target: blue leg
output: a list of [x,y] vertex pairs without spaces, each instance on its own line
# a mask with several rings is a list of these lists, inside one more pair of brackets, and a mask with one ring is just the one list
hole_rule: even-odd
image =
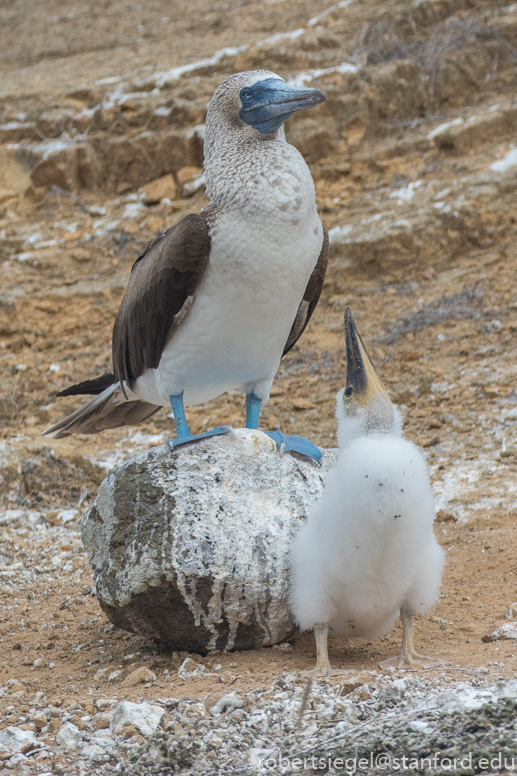
[[258,424],[261,407],[261,401],[254,393],[246,394],[246,429],[258,429]]
[[196,435],[191,435],[185,415],[183,401],[183,393],[169,397],[174,416],[177,435],[176,439],[168,439],[167,444],[174,448],[184,444],[196,441],[213,436],[228,433],[232,428],[228,426],[220,426],[210,431]]
[[[297,435],[288,435],[284,434],[280,431],[264,432],[276,442],[282,454],[285,452],[291,452],[299,454],[312,459],[319,463],[321,462],[322,454],[318,447],[311,441]],[[261,405],[261,400],[253,393],[246,394],[246,428],[251,429],[258,429],[258,423]]]

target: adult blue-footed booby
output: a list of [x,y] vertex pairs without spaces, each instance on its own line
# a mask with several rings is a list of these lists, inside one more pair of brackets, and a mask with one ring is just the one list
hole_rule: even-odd
[[[208,107],[205,137],[206,190],[212,202],[200,215],[189,215],[152,242],[135,262],[113,329],[113,372],[68,388],[57,395],[96,394],[91,401],[43,433],[59,438],[75,433],[90,433],[146,420],[162,406],[172,405],[177,433],[173,446],[230,430],[224,426],[194,437],[190,434],[183,407],[211,400],[229,389],[241,388],[246,394],[246,428],[257,428],[261,404],[266,402],[281,359],[301,336],[319,299],[327,264],[328,236],[317,213],[312,176],[301,154],[285,140],[283,123],[294,112],[317,105],[327,98],[320,90],[291,86],[273,72],[259,70],[232,75],[217,88]],[[311,441],[266,431],[284,449],[293,450],[319,460],[321,453]]]
[[336,635],[375,638],[391,631],[400,610],[403,627],[401,654],[380,663],[381,667],[406,668],[414,664],[437,665],[415,652],[413,641],[413,613],[426,613],[438,599],[445,554],[433,534],[434,502],[425,461],[419,448],[402,437],[401,420],[371,362],[348,308],[345,314],[347,372],[345,388],[337,394],[338,440],[341,451],[336,465],[327,475],[321,499],[313,506],[306,524],[301,528],[292,545],[293,574],[292,607],[301,628],[315,628],[317,660],[313,675],[326,675],[331,671],[327,648],[328,628]]

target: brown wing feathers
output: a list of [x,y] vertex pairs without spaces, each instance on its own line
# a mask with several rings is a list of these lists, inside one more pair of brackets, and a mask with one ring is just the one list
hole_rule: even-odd
[[98,395],[115,382],[114,374],[110,373],[106,373],[99,377],[84,381],[80,383],[69,387],[57,393],[57,397],[61,397],[73,395],[82,395],[86,394],[93,395]]
[[327,267],[329,242],[328,233],[327,229],[323,226],[323,242],[319,258],[307,285],[303,299],[300,305],[283,352],[282,357],[294,346],[306,327],[310,319],[319,300],[322,290]]
[[187,216],[152,243],[134,264],[129,282],[115,321],[113,333],[113,362],[115,379],[130,385],[145,369],[157,367],[175,316],[179,314],[186,301],[192,296],[205,268],[210,253],[210,240],[207,224],[203,216],[192,214]]

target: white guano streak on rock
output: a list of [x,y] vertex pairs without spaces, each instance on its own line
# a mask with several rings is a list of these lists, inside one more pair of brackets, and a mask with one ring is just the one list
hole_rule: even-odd
[[426,139],[430,140],[442,134],[452,127],[461,125],[464,123],[464,119],[461,117],[457,117],[457,118],[439,125],[429,132]]
[[505,172],[512,167],[517,166],[517,148],[512,148],[505,156],[490,165],[490,170],[501,173]]
[[352,4],[356,0],[341,0],[341,1],[327,9],[323,12],[316,16],[311,18],[308,23],[308,26],[311,27],[315,26],[326,17],[331,14],[338,9],[343,9],[347,7]]
[[357,73],[359,69],[357,66],[346,62],[344,62],[339,65],[324,69],[318,69],[301,72],[287,80],[288,83],[294,86],[301,86],[324,75],[332,73]]

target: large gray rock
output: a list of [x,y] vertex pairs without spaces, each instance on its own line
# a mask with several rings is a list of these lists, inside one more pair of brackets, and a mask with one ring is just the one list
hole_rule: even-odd
[[94,574],[99,603],[115,626],[155,638],[176,649],[204,652],[216,649],[243,649],[278,643],[295,633],[295,625],[289,608],[290,542],[322,489],[323,476],[336,460],[337,450],[324,451],[322,466],[286,453],[282,458],[272,440],[263,432],[238,429],[224,436],[214,437],[173,451],[167,446],[153,448],[127,461],[103,480],[96,501],[83,519],[82,536]]

